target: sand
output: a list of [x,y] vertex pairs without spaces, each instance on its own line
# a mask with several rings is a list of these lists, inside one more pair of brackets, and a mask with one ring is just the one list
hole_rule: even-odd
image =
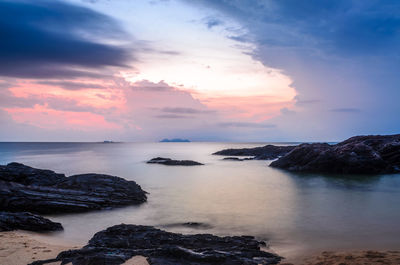
[[[39,241],[31,235],[27,233],[19,231],[14,231],[10,232],[0,232],[0,265],[25,265],[37,260],[43,260],[55,258],[60,252],[65,250],[81,248],[83,246],[71,245],[54,245]],[[137,256],[125,262],[124,265],[148,265],[145,257]],[[50,265],[56,265],[60,264],[59,262],[55,262]]]
[[337,252],[325,251],[320,254],[303,257],[296,261],[290,260],[281,262],[281,265],[287,264],[300,265],[384,265],[400,265],[400,251],[377,251],[370,250],[366,251],[343,251]]
[[[37,260],[51,259],[56,257],[59,252],[70,249],[80,248],[83,246],[71,245],[55,245],[46,243],[38,240],[31,235],[24,232],[16,231],[10,232],[0,232],[0,265],[25,265]],[[280,265],[287,265],[291,264],[296,265],[400,265],[400,251],[370,251],[351,251],[335,252],[325,251],[320,254],[307,256],[293,260],[284,260]],[[123,264],[126,265],[149,265],[145,257],[139,256],[135,256]],[[50,265],[58,265],[61,263],[57,262]]]
[[28,264],[36,260],[48,259],[55,258],[60,251],[76,248],[79,248],[79,246],[63,246],[51,245],[35,240],[30,236],[22,232],[16,231],[10,232],[0,232],[0,264],[5,265],[21,265]]

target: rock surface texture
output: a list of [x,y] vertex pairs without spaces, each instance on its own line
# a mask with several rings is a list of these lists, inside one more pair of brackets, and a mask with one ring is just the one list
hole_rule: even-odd
[[400,172],[400,134],[396,135],[378,136],[356,136],[334,145],[330,145],[326,143],[302,144],[296,147],[290,152],[270,164],[271,167],[280,168],[298,172],[318,172],[346,174],[377,174],[396,173]]
[[19,229],[23,230],[34,231],[55,231],[64,229],[60,223],[53,222],[46,218],[40,216],[25,212],[18,213],[4,212],[0,212],[0,231],[10,231]]
[[[267,146],[251,148],[233,149],[227,149],[223,150],[213,153],[213,155],[234,156],[253,156],[255,160],[268,160],[275,159],[279,157],[284,155],[292,150],[296,146],[283,146],[265,145]],[[234,160],[231,158],[229,158],[229,160]]]
[[78,250],[72,250],[61,252],[56,259],[44,261],[36,261],[31,265],[38,265],[47,264],[57,261],[62,261],[62,265],[70,262],[75,265],[102,264],[113,265],[122,264],[133,256],[140,255],[147,257],[150,264],[155,265],[203,265],[208,264],[231,265],[238,265],[277,264],[282,259],[278,256],[261,250],[260,247],[266,243],[257,241],[253,237],[247,236],[220,237],[209,234],[186,235],[171,233],[148,226],[127,225],[121,224],[96,233],[86,246]]
[[139,204],[147,201],[146,192],[142,190],[140,186],[133,181],[128,181],[119,177],[97,174],[84,174],[67,177],[63,174],[58,174],[50,170],[37,169],[17,163],[11,163],[5,166],[0,166],[0,210],[16,212],[25,211],[44,214],[55,213],[80,212],[127,205]]
[[156,157],[158,158],[154,158],[146,162],[149,164],[159,164],[171,166],[188,166],[205,165],[203,164],[195,161],[189,160],[173,160],[169,158],[168,158]]

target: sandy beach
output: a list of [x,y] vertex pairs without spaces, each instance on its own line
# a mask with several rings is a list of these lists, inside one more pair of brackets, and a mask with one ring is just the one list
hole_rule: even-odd
[[[45,243],[38,240],[29,234],[21,231],[13,231],[9,232],[0,232],[0,265],[25,265],[38,260],[43,260],[55,258],[60,252],[65,250],[81,248],[83,246],[73,245],[57,245]],[[124,265],[148,265],[145,257],[137,256],[125,262]],[[56,262],[55,263],[51,263],[51,265],[57,265],[61,263]]]
[[364,251],[325,251],[319,254],[314,255],[306,256],[297,260],[285,260],[280,264],[283,265],[347,265],[396,265],[400,264],[400,251],[381,251],[368,250]]
[[[10,232],[0,232],[0,265],[21,265],[28,264],[36,260],[41,260],[55,258],[59,252],[70,249],[79,248],[82,246],[72,245],[54,245],[39,241],[31,235],[24,232],[16,231]],[[382,264],[387,265],[396,265],[400,264],[400,251],[377,251],[369,250],[367,251],[335,252],[325,251],[320,254],[308,256],[295,260],[288,259],[283,261],[281,265],[365,265],[378,265]],[[126,265],[148,265],[145,257],[137,256],[123,263]],[[51,265],[60,264],[56,262]]]
[[70,249],[79,248],[81,246],[52,245],[42,242],[38,241],[28,234],[18,231],[13,231],[9,232],[0,232],[0,264],[5,265],[19,265],[28,264],[36,260],[41,260],[55,258],[59,252]]

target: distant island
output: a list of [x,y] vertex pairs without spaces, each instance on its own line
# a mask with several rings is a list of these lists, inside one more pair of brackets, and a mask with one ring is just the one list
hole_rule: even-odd
[[159,141],[162,142],[191,142],[190,140],[186,139],[177,138],[169,139],[165,138]]

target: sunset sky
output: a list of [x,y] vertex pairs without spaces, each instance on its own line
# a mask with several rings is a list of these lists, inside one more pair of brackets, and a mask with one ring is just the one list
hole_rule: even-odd
[[400,2],[387,0],[256,0],[252,1],[238,0],[48,0],[0,0],[0,141],[157,141],[163,138],[186,138],[195,141],[335,141],[359,134],[400,134]]

